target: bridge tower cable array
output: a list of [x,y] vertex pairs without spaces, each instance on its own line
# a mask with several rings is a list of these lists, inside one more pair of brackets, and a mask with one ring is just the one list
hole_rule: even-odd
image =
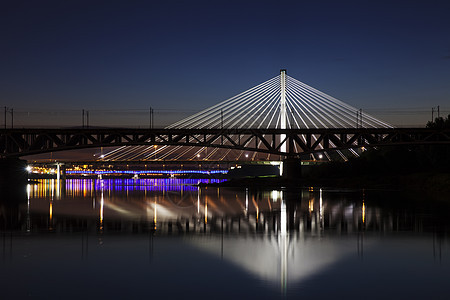
[[[289,76],[284,68],[279,75],[241,93],[168,126],[168,129],[298,129],[357,128],[392,128],[391,125],[365,113],[362,118],[362,111]],[[281,156],[272,154],[250,153],[240,150],[200,147],[172,146],[122,146],[105,154],[105,159],[116,160],[138,159],[143,160],[169,160],[173,159],[194,160],[239,160],[247,157],[251,159],[278,160]],[[340,159],[346,160],[350,156],[358,156],[358,152],[353,149],[349,149],[344,152],[340,150],[322,152],[329,161],[336,152]],[[246,137],[236,134],[221,142],[231,145]],[[281,143],[286,137],[285,133],[280,135],[281,150],[284,154],[288,151],[286,142]],[[249,139],[248,144],[261,145],[261,141]],[[302,139],[306,144],[308,138],[303,134]],[[320,137],[313,135],[313,139],[316,143]],[[295,144],[295,152],[301,152]],[[312,159],[317,158],[311,153]]]

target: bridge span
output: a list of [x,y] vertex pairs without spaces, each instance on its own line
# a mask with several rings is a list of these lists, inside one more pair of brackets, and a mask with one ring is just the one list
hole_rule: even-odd
[[90,128],[58,129],[32,128],[0,129],[0,152],[2,157],[18,157],[49,152],[99,147],[134,146],[138,145],[155,146],[174,146],[224,148],[272,154],[294,158],[306,154],[330,150],[354,149],[363,147],[367,148],[394,145],[450,144],[450,129],[406,128],[331,128],[301,129],[223,128],[219,129],[191,128],[140,129],[130,128]]

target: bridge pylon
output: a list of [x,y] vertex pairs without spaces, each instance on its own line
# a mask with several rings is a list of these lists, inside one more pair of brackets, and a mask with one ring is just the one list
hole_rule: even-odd
[[[286,121],[287,117],[286,110],[286,69],[281,69],[280,72],[280,129],[286,129]],[[283,142],[281,146],[281,152],[286,153],[287,148],[286,146],[286,142]],[[286,134],[282,134],[280,137],[281,141],[282,141],[286,138]]]

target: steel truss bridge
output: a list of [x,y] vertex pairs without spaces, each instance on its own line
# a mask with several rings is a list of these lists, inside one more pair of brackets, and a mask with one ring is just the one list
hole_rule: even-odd
[[334,150],[377,147],[393,145],[409,145],[450,144],[450,129],[404,128],[329,128],[307,129],[238,129],[196,129],[190,128],[178,129],[174,128],[154,129],[128,129],[124,128],[96,129],[91,128],[79,129],[39,129],[23,128],[21,129],[6,129],[0,130],[0,152],[2,157],[16,157],[58,151],[98,147],[133,146],[141,145],[148,146],[187,146],[221,148],[266,153],[295,158],[305,154]]

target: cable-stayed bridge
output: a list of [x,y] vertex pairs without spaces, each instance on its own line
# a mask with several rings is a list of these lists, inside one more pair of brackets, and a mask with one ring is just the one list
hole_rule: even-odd
[[285,70],[281,70],[279,75],[237,95],[162,129],[91,128],[61,129],[40,129],[36,128],[4,129],[0,131],[0,152],[3,157],[14,156],[22,156],[50,152],[95,147],[118,147],[105,153],[101,158],[105,160],[217,160],[233,161],[247,158],[253,160],[278,160],[288,157],[301,157],[345,160],[352,156],[358,156],[363,148],[397,144],[430,144],[450,142],[450,134],[448,130],[434,130],[422,128],[396,128],[345,103],[287,75]]

